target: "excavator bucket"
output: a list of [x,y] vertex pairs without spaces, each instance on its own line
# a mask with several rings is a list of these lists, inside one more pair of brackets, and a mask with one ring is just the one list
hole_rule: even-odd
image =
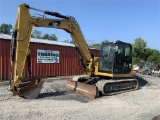
[[20,83],[21,84],[16,84],[15,86],[19,96],[29,99],[33,99],[37,98],[41,90],[44,83],[44,79],[42,79],[46,77],[40,77],[36,76],[38,77],[32,77],[28,78]]
[[71,80],[67,80],[66,83],[65,87],[71,90],[77,91],[77,92],[82,94],[88,97],[93,99],[97,97],[99,92],[98,91],[97,87],[93,85],[90,85],[76,81]]

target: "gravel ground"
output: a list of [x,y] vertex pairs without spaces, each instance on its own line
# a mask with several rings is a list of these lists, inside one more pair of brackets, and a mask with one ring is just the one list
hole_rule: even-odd
[[36,119],[43,120],[92,120],[149,120],[160,120],[160,78],[151,76],[139,75],[139,77],[135,77],[139,80],[140,84],[139,90],[124,93],[111,96],[102,96],[98,98],[93,100],[78,93],[69,90],[64,87],[65,79],[54,79],[50,78],[44,83],[43,88],[38,98],[33,100],[24,99],[17,96],[13,96],[10,91],[7,91],[8,82],[0,82],[0,120],[38,120]]

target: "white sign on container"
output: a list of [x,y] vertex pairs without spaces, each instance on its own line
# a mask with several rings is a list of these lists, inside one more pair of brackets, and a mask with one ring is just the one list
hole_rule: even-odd
[[37,49],[37,63],[59,63],[59,51],[47,50],[43,50]]

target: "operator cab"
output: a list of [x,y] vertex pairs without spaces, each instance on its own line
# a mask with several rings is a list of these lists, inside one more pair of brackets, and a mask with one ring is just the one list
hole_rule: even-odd
[[115,42],[111,42],[103,43],[101,49],[99,65],[98,71],[100,72],[114,74],[129,74],[131,72],[132,66],[132,48],[131,44],[122,42],[123,41],[117,41]]

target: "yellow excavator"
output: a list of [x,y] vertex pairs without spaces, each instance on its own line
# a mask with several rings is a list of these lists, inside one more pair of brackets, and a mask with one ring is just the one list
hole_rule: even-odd
[[[76,76],[71,80],[66,81],[65,87],[83,94],[91,98],[95,98],[99,96],[99,92],[103,95],[111,95],[123,92],[130,91],[138,89],[138,81],[132,78],[133,74],[132,53],[132,48],[131,44],[120,41],[110,42],[102,44],[99,57],[94,57],[91,52],[86,42],[79,25],[73,16],[69,16],[63,15],[59,13],[50,11],[45,11],[31,7],[26,4],[21,4],[18,8],[18,13],[16,23],[14,29],[11,45],[11,75],[10,84],[8,88],[14,95],[18,95],[25,98],[29,99],[33,99],[37,98],[41,90],[46,77],[44,76],[32,76],[31,68],[30,53],[29,47],[32,30],[33,26],[40,27],[45,27],[52,28],[61,29],[65,31],[70,34],[75,43],[75,47],[78,54],[84,70],[85,71],[85,75]],[[30,9],[35,10],[47,15],[54,16],[53,19],[44,17],[46,16],[39,17],[31,16],[29,11]],[[23,71],[26,60],[28,64],[28,76],[26,77],[23,76]]]

